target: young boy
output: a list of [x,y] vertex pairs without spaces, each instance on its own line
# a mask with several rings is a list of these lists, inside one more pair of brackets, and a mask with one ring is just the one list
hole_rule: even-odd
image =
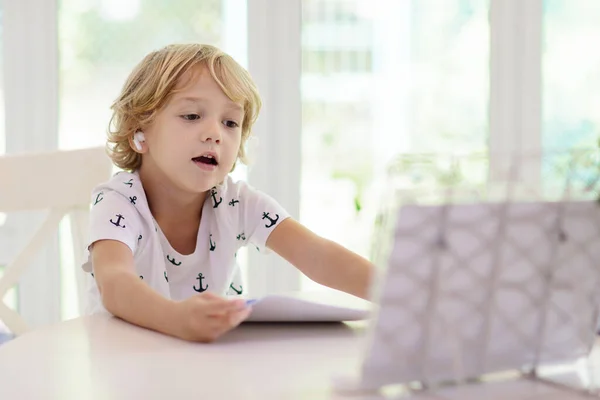
[[250,75],[229,56],[212,46],[196,44],[167,46],[146,56],[131,74],[114,104],[108,140],[108,151],[114,163],[124,170],[93,191],[90,221],[89,259],[82,267],[95,278],[90,293],[91,312],[105,310],[129,322],[186,340],[209,342],[241,323],[251,312],[244,300],[221,297],[228,293],[241,294],[243,290],[235,260],[237,249],[250,243],[262,251],[273,250],[316,282],[366,299],[374,268],[370,262],[334,243],[319,237],[291,218],[275,200],[242,182],[235,182],[228,176],[238,160],[245,161],[244,146],[259,112],[261,101]]

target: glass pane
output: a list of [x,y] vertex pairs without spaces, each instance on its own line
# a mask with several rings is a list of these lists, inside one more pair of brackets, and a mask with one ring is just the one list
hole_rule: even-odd
[[[334,240],[364,256],[369,256],[374,217],[380,204],[380,180],[392,160],[425,152],[447,153],[450,149],[467,153],[487,152],[489,80],[489,2],[478,0],[430,0],[408,1],[362,0],[302,0],[302,46],[303,58],[301,83],[303,113],[302,140],[301,221],[320,235]],[[485,175],[483,162],[479,172],[465,178],[480,181]],[[319,287],[306,279],[304,289]],[[442,181],[446,178],[442,174],[434,178]]]
[[5,116],[3,84],[4,83],[3,62],[3,6],[0,0],[0,156],[4,154],[6,146],[5,133]]
[[[593,50],[595,43],[600,43],[600,2],[589,0],[544,0],[543,23],[543,85],[542,89],[543,103],[542,142],[547,158],[556,151],[571,149],[597,149],[600,127],[600,52]],[[544,170],[546,184],[559,184],[565,179],[557,159]]]
[[[2,2],[0,2],[0,157],[5,153],[5,124],[4,126],[5,117],[3,83],[4,82],[3,67],[3,13]],[[12,309],[16,309],[17,303],[16,288],[11,288],[7,293],[2,300],[6,305]],[[2,251],[5,250],[0,245],[0,279],[4,273],[5,266],[3,264],[8,262],[8,259],[3,259],[8,256]],[[0,213],[0,230],[7,219],[7,215],[1,212]],[[4,327],[0,320],[0,332],[2,332]]]
[[[238,22],[245,21],[245,1],[232,0],[128,0],[61,0],[59,8],[60,94],[60,148],[76,148],[103,145],[110,115],[109,106],[118,94],[129,72],[147,53],[171,43],[186,42],[201,42],[215,45],[232,52],[239,62],[245,62],[245,27]],[[244,6],[233,8],[230,4]]]
[[[200,42],[218,46],[236,59],[242,66],[247,67],[246,35],[247,0],[59,0],[59,12],[60,92],[59,148],[68,149],[104,145],[111,112],[109,108],[133,68],[147,53],[172,43]],[[61,225],[62,282],[63,318],[73,316],[76,293],[73,272],[75,268],[70,241],[70,230],[65,219]],[[246,170],[241,166],[234,171],[234,179],[246,179]],[[244,272],[245,252],[240,252],[239,259]]]

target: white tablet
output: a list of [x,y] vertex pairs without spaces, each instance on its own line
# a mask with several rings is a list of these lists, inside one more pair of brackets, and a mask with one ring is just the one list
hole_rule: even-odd
[[531,367],[546,363],[573,361],[589,353],[595,341],[600,299],[600,205],[594,201],[570,201],[568,202],[492,203],[428,206],[405,206],[399,211],[386,275],[378,290],[379,309],[370,328],[370,337],[361,372],[361,387],[372,387],[416,381],[431,383],[477,377],[487,373]]

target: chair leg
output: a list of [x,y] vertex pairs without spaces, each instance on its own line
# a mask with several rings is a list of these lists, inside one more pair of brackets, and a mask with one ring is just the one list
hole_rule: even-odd
[[89,229],[89,219],[88,221],[89,210],[85,209],[77,209],[70,213],[70,222],[74,255],[75,267],[75,279],[77,287],[77,291],[79,310],[79,314],[82,315],[85,309],[86,293],[86,286],[88,277],[81,268],[82,263],[85,261],[86,252],[85,247]]

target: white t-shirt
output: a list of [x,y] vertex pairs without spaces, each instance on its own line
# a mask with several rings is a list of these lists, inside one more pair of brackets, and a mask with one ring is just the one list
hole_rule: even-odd
[[[241,181],[235,182],[228,176],[223,184],[211,189],[203,206],[195,252],[189,255],[180,254],[172,248],[151,214],[142,184],[137,173],[119,172],[110,181],[95,188],[92,197],[92,208],[90,214],[90,234],[88,246],[99,240],[109,239],[119,241],[127,245],[133,252],[136,272],[142,280],[162,295],[173,300],[181,300],[202,292],[207,291],[223,295],[242,295],[244,287],[236,260],[237,251],[242,246],[251,244],[262,252],[268,252],[265,246],[267,239],[275,227],[290,215],[272,198]],[[88,289],[88,313],[105,311],[93,275],[91,256],[88,251],[87,261],[81,267],[90,274]]]

